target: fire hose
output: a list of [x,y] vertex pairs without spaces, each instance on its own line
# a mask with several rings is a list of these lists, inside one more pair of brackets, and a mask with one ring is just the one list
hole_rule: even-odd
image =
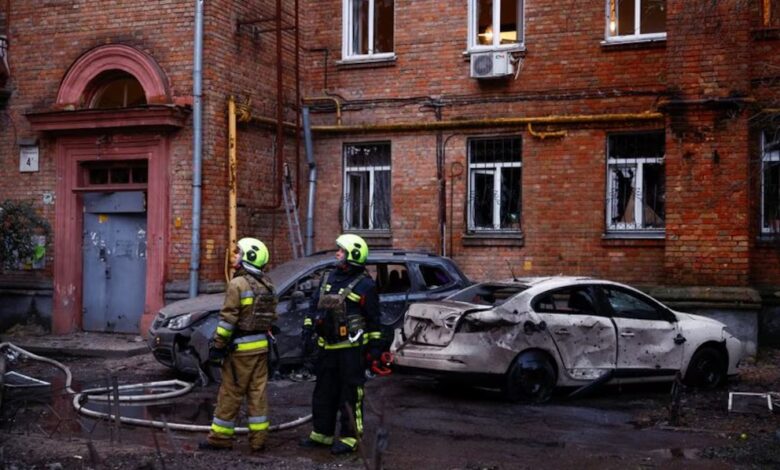
[[[98,412],[84,407],[84,400],[88,398],[94,401],[106,402],[111,400],[106,394],[115,390],[113,387],[92,388],[78,392],[72,389],[72,375],[70,369],[58,361],[31,353],[11,343],[0,343],[0,351],[7,349],[29,358],[53,365],[63,371],[65,375],[65,390],[73,396],[72,403],[77,412],[93,418],[104,418],[115,420],[116,416],[109,413]],[[119,396],[119,402],[146,402],[150,405],[156,404],[163,400],[167,400],[185,395],[191,391],[196,384],[179,380],[162,381],[141,383],[118,386],[118,390],[124,391],[141,389],[168,390],[163,392],[139,395]],[[120,422],[128,424],[181,431],[200,432],[206,432],[210,431],[210,425],[201,425],[150,420],[120,416]],[[270,426],[269,431],[278,431],[295,427],[311,420],[310,414],[288,422]],[[245,427],[236,427],[235,432],[239,434],[249,433],[249,429]]]

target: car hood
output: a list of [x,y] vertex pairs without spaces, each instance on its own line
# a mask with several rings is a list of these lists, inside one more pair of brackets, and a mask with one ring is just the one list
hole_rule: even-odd
[[703,316],[681,312],[674,311],[675,314],[680,321],[694,321],[701,325],[705,325],[713,327],[717,327],[721,328],[726,326],[725,324],[715,319]]
[[198,312],[202,312],[218,310],[221,308],[224,298],[224,293],[218,293],[216,294],[204,294],[193,298],[177,301],[163,307],[159,312],[162,317],[167,319],[189,313]]
[[408,337],[415,337],[411,340],[416,343],[443,346],[448,345],[455,333],[457,325],[462,317],[467,314],[479,314],[494,309],[489,306],[449,300],[443,300],[434,302],[424,302],[411,304],[406,314],[404,322],[404,334]]

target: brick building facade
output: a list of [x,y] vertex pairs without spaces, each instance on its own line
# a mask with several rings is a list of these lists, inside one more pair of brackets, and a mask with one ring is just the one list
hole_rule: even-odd
[[[778,244],[778,147],[780,8],[777,1],[609,0],[550,5],[541,2],[472,0],[461,2],[367,0],[281,1],[282,30],[276,35],[275,2],[205,1],[203,215],[200,282],[220,283],[227,240],[227,96],[234,95],[254,117],[238,125],[239,183],[239,233],[254,233],[270,242],[276,263],[291,257],[285,219],[280,211],[279,171],[284,161],[294,167],[302,214],[306,214],[306,174],[297,101],[310,108],[317,179],[314,218],[314,249],[330,249],[335,235],[347,229],[364,235],[372,245],[424,250],[449,255],[474,279],[563,273],[605,277],[638,285],[694,311],[733,312],[771,310],[780,278]],[[11,74],[6,87],[12,91],[2,116],[16,131],[0,135],[2,197],[29,199],[53,222],[55,208],[41,202],[43,193],[54,189],[56,145],[63,131],[42,130],[35,117],[57,110],[58,87],[78,58],[100,46],[119,44],[139,50],[158,63],[169,90],[162,103],[186,113],[192,100],[192,2],[166,2],[151,10],[120,2],[14,1],[5,16]],[[163,216],[165,256],[161,283],[168,299],[184,291],[190,263],[192,143],[189,117],[168,131],[168,206]],[[18,173],[19,145],[30,140],[39,142],[41,169],[36,174]],[[105,133],[81,129],[76,134],[90,140]],[[36,279],[52,277],[50,270],[22,274]],[[277,63],[282,62],[282,88],[277,88]],[[46,266],[58,265],[56,248]],[[286,122],[281,134],[277,117]]]

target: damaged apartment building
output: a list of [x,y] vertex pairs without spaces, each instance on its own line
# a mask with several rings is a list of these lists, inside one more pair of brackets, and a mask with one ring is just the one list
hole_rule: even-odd
[[632,284],[683,310],[737,319],[752,339],[759,329],[776,342],[780,279],[780,3],[776,0],[609,0],[555,3],[529,0],[322,0],[103,2],[95,0],[8,0],[0,5],[0,199],[28,200],[51,225],[41,263],[8,267],[0,278],[5,328],[33,313],[57,333],[79,330],[145,332],[158,307],[171,300],[223,288],[227,253],[235,236],[253,235],[268,241],[274,266],[298,254],[290,238],[285,195],[296,199],[307,252],[333,248],[334,237],[345,231],[361,234],[371,246],[424,251],[452,257],[473,280],[559,274],[603,277]]

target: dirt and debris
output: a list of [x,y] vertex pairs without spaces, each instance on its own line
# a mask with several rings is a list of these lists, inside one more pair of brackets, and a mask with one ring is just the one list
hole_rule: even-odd
[[[115,424],[78,415],[70,404],[71,397],[62,397],[62,374],[52,366],[32,361],[9,363],[9,369],[53,383],[43,392],[5,392],[0,425],[0,469],[206,469],[216,468],[333,469],[374,468],[378,459],[386,469],[421,468],[466,469],[564,468],[591,469],[632,468],[780,468],[780,413],[729,413],[727,409],[728,391],[766,392],[780,390],[780,350],[765,350],[752,363],[741,366],[740,377],[714,392],[682,391],[676,426],[670,423],[670,384],[639,385],[605,388],[585,398],[567,399],[570,390],[559,391],[548,404],[537,406],[507,403],[497,391],[461,386],[426,378],[400,375],[370,380],[367,384],[363,454],[335,458],[325,449],[300,449],[296,442],[311,431],[311,424],[270,434],[266,452],[253,455],[242,435],[232,451],[201,451],[196,447],[204,435]],[[176,377],[148,354],[126,358],[93,358],[53,357],[71,368],[76,390],[105,385],[109,376],[116,376],[120,384],[168,380]],[[212,383],[162,407],[131,411],[141,417],[209,424],[217,388]],[[313,382],[284,378],[270,382],[269,397],[273,424],[309,413]],[[380,455],[373,452],[375,438],[387,434],[387,450]]]

